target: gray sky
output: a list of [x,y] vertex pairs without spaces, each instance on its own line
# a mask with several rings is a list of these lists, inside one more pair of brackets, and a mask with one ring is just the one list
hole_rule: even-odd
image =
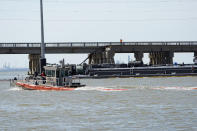
[[[183,41],[197,40],[196,34],[197,34],[197,0],[43,0],[44,4],[45,38],[47,42],[71,42],[78,41],[76,42],[87,41],[119,41],[121,37],[125,41],[177,41],[185,40]],[[0,0],[0,42],[40,42],[40,23],[39,4],[39,0]],[[9,63],[15,67],[28,67],[28,59],[27,55],[0,55],[0,68],[5,63]],[[86,58],[87,54],[78,55],[74,54],[62,54],[60,55],[47,55],[48,62],[56,63],[63,58],[70,63],[79,63]],[[187,54],[175,54],[174,61],[181,62],[191,63],[193,58],[193,53]],[[131,54],[119,54],[114,58],[122,62],[127,62],[128,56],[129,55],[133,58]],[[146,53],[144,60],[145,62],[149,61]]]

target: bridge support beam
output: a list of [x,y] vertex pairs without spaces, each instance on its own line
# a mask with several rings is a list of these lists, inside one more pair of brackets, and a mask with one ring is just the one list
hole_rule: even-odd
[[150,61],[150,65],[160,65],[173,64],[173,60],[174,54],[173,52],[151,52],[149,55]]
[[101,53],[95,52],[97,53],[93,53],[89,54],[89,64],[91,64],[100,63]]
[[112,52],[110,48],[106,48],[104,52],[96,52],[89,54],[89,64],[105,64],[103,63],[108,64],[114,64],[115,62],[114,61],[114,57],[115,53],[113,51]]
[[143,52],[135,52],[134,55],[136,61],[140,61],[143,62],[143,60],[142,60],[144,55]]
[[194,52],[194,61],[193,59],[194,64],[197,64],[197,52]]
[[29,70],[28,74],[30,75],[34,75],[36,71],[38,74],[40,71],[40,54],[29,54]]

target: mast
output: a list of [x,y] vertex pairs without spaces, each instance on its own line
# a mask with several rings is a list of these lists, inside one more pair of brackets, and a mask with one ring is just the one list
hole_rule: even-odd
[[40,72],[41,74],[44,70],[44,66],[46,66],[45,50],[44,33],[44,28],[43,13],[43,4],[42,0],[40,0],[40,10],[41,24],[41,46],[40,44],[41,48],[41,52],[40,65]]

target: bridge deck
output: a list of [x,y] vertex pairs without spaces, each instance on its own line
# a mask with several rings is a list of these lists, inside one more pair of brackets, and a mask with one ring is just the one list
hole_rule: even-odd
[[[145,45],[178,45],[176,46],[183,45],[197,45],[197,41],[165,41],[160,41],[160,42],[155,41],[151,42],[152,41],[148,42],[55,42],[45,43],[46,45],[46,47],[100,47],[114,45]],[[0,48],[3,47],[40,47],[40,43],[29,43],[23,42],[25,43],[0,43]]]
[[[131,53],[137,51],[145,52],[160,51],[184,52],[192,52],[197,51],[197,41],[152,41],[154,42],[148,41],[150,42],[61,42],[45,43],[46,45],[46,53],[90,53],[96,51],[104,51],[106,46],[110,46],[117,53]],[[25,43],[0,43],[0,54],[39,54],[40,52],[40,43],[27,43],[23,42]]]

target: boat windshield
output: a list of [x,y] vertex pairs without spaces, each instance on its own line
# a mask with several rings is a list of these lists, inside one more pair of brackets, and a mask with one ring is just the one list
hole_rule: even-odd
[[55,77],[55,70],[46,70],[46,73],[45,73],[47,77]]

